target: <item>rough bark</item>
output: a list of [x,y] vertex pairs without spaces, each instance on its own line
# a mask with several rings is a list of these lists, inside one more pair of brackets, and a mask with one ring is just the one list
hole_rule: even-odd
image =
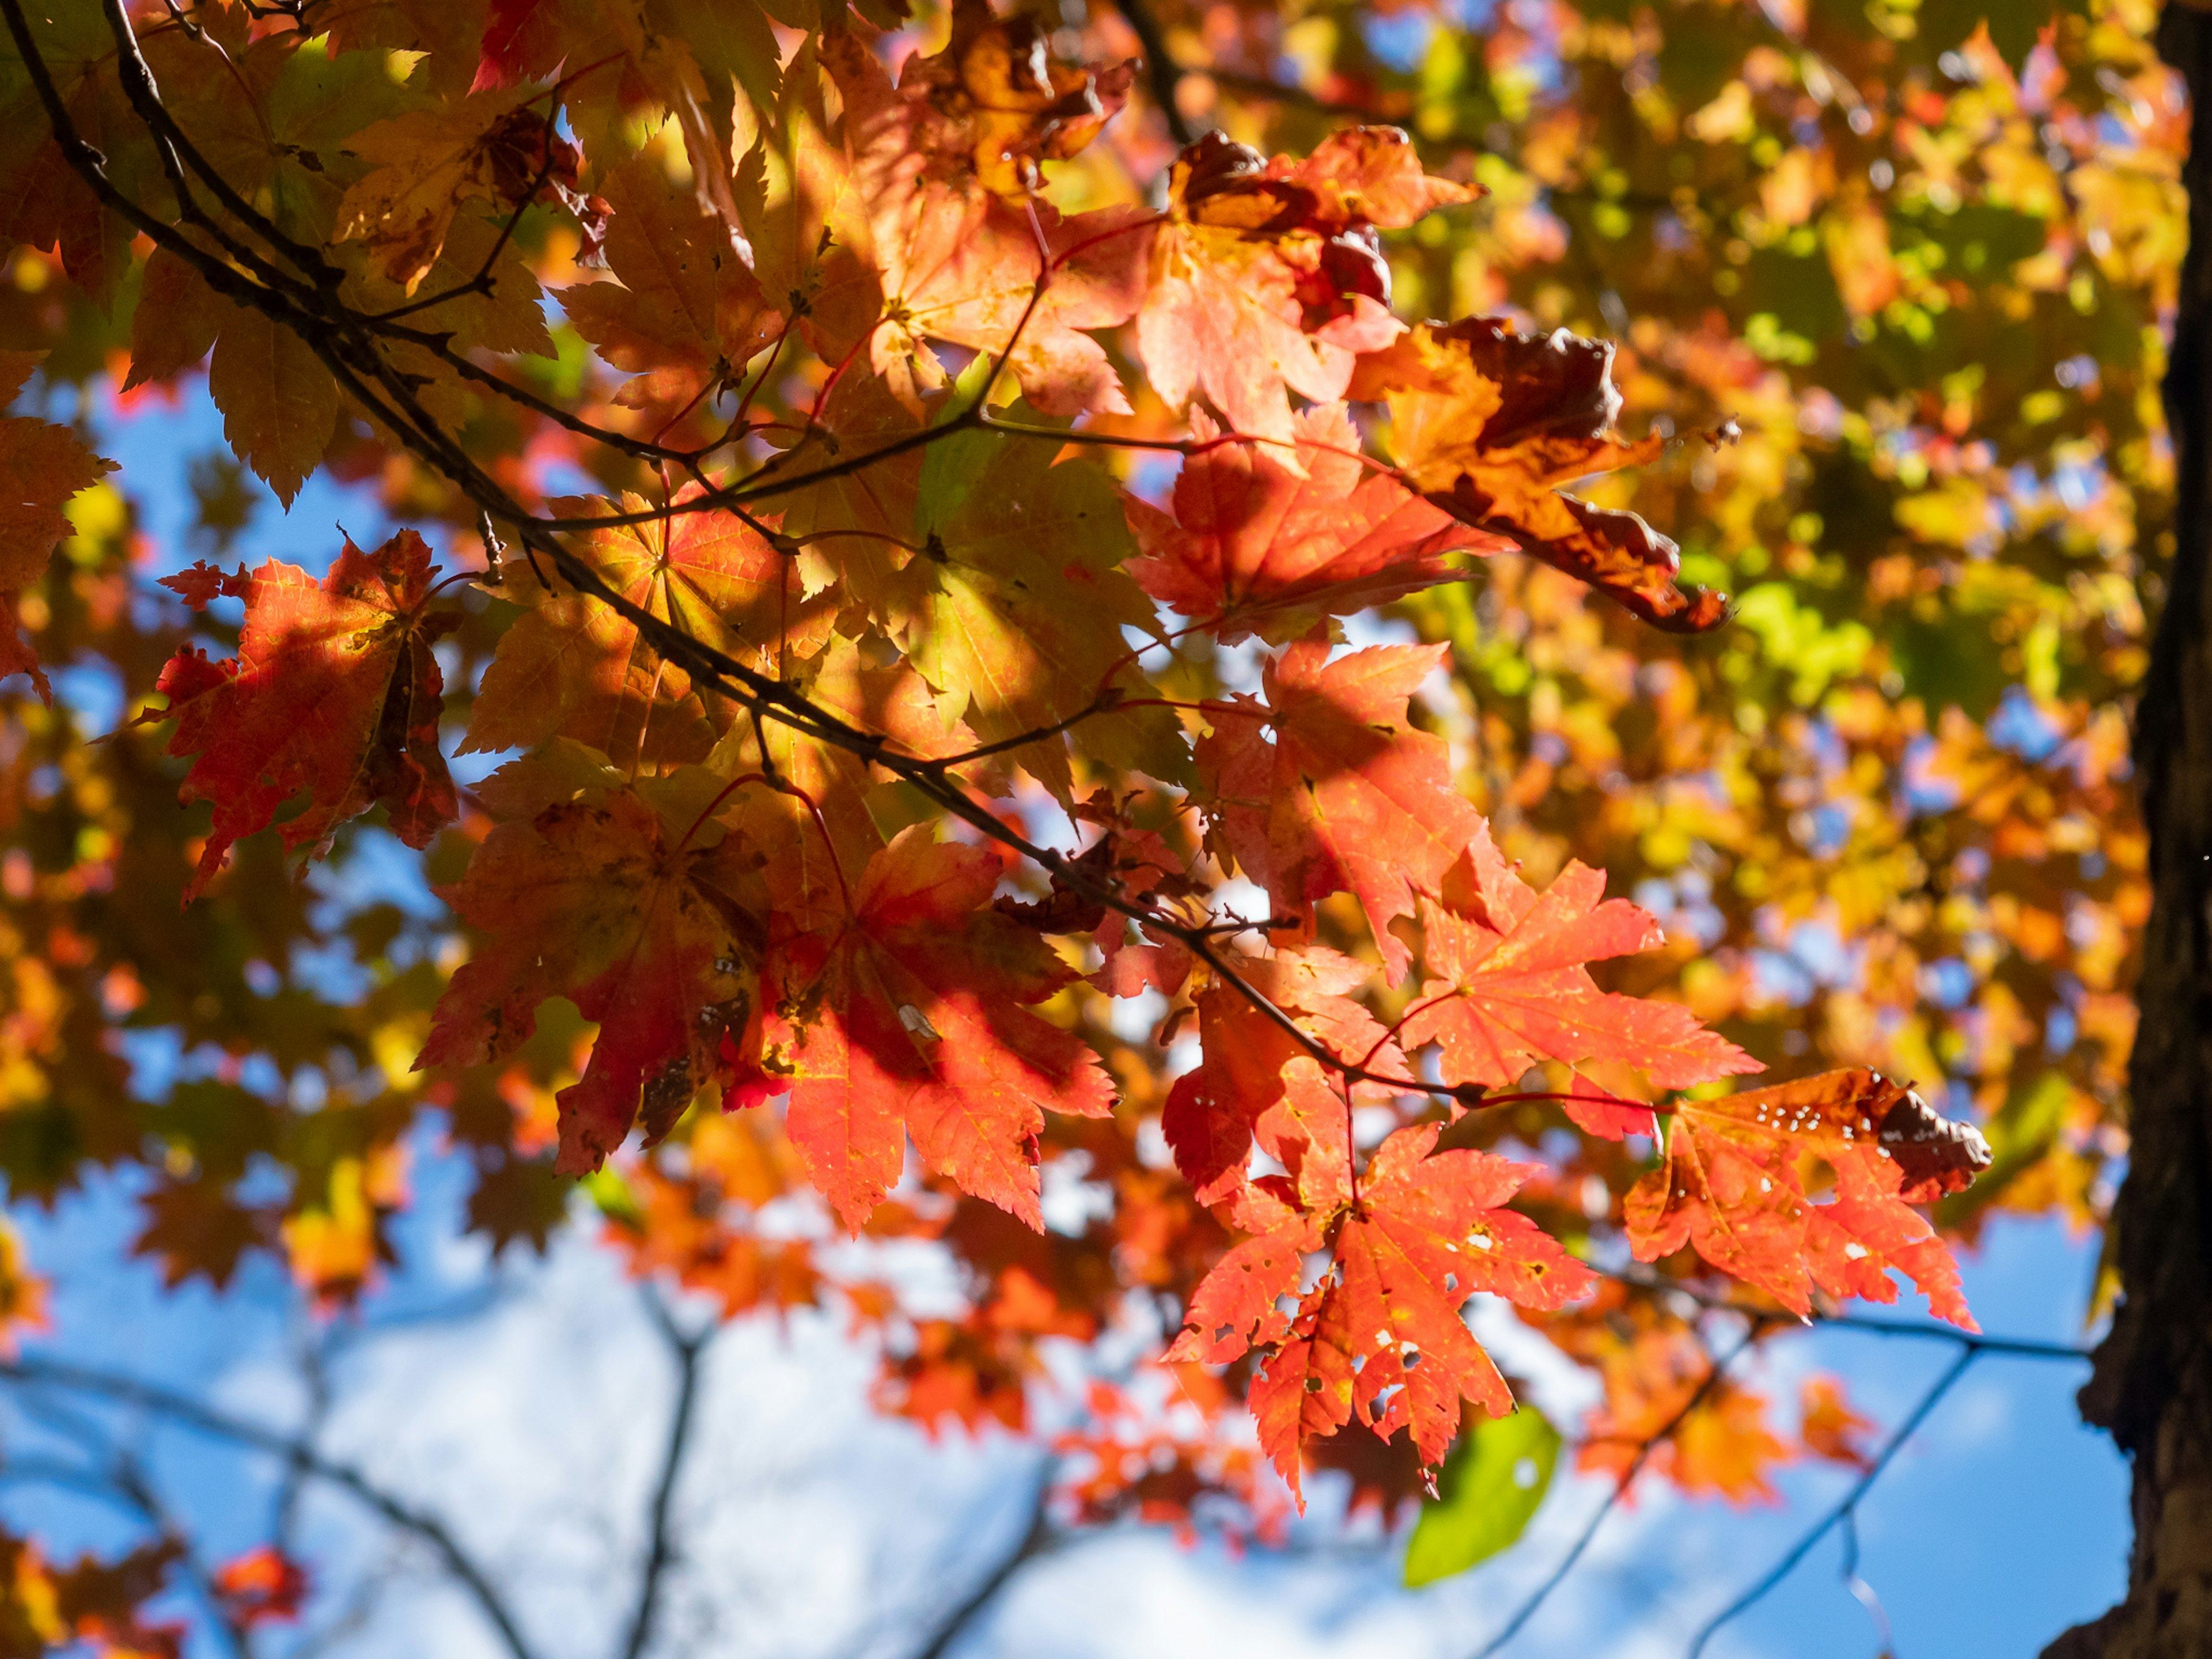
[[2139,1029],[2130,1061],[2132,1151],[2114,1222],[2123,1299],[2080,1402],[2086,1420],[2108,1430],[2132,1461],[2134,1540],[2127,1599],[2096,1622],[2069,1631],[2046,1650],[2045,1659],[2204,1659],[2212,1655],[2212,13],[2169,0],[2160,28],[2160,52],[2187,79],[2193,111],[2188,185],[2191,236],[2164,397],[2178,464],[2174,548],[2135,730],[2138,788],[2149,836],[2154,903],[2144,936]]

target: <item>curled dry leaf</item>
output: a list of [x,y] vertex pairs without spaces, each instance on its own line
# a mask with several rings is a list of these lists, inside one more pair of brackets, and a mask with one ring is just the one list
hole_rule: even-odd
[[1423,325],[1389,349],[1364,359],[1351,395],[1383,398],[1392,412],[1394,446],[1403,471],[1439,507],[1470,525],[1500,536],[1592,586],[1651,624],[1678,632],[1704,631],[1726,618],[1726,603],[1714,594],[1679,586],[1680,549],[1632,513],[1595,507],[1562,491],[1575,480],[1654,460],[1663,447],[1656,436],[1625,445],[1612,434],[1621,399],[1611,380],[1613,345],[1559,331],[1544,337],[1522,336],[1502,319],[1477,318],[1449,325]]

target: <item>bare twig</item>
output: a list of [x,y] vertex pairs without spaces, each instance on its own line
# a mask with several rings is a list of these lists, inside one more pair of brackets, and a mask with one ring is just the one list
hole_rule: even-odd
[[650,1515],[648,1553],[641,1575],[637,1601],[623,1650],[623,1659],[641,1659],[651,1638],[662,1586],[677,1554],[672,1524],[674,1492],[690,1445],[702,1353],[717,1328],[711,1325],[697,1334],[684,1332],[657,1292],[648,1285],[641,1293],[653,1322],[678,1365],[677,1389]]
[[1176,93],[1183,71],[1168,49],[1164,33],[1146,0],[1110,0],[1138,38],[1144,52],[1146,74],[1154,102],[1158,106],[1171,137],[1178,145],[1188,145],[1197,136],[1177,106]]
[[131,1377],[35,1357],[0,1359],[0,1381],[70,1391],[153,1413],[178,1425],[275,1456],[346,1492],[393,1526],[426,1543],[475,1602],[513,1659],[533,1659],[532,1651],[496,1588],[440,1519],[391,1494],[353,1466],[328,1457],[292,1437],[235,1418],[168,1389]]
[[[1926,1393],[1872,1461],[1843,1499],[1804,1534],[1765,1574],[1714,1617],[1698,1632],[1688,1651],[1688,1659],[1698,1659],[1714,1634],[1778,1586],[1829,1531],[1849,1520],[1877,1480],[1911,1435],[1980,1355],[1976,1349],[1963,1346],[1953,1363]],[[1847,1564],[1847,1579],[1856,1580],[1855,1544]]]
[[1726,1355],[1712,1362],[1698,1387],[1660,1430],[1641,1443],[1599,1510],[1595,1513],[1553,1571],[1515,1610],[1504,1626],[1478,1650],[1474,1659],[1489,1659],[1504,1650],[1570,1574],[1603,1525],[1660,1445],[1665,1443],[1720,1384],[1731,1365],[1756,1340],[1773,1315],[1753,1314],[1747,1333]]
[[1046,1458],[1037,1475],[1026,1528],[1019,1540],[959,1602],[946,1611],[932,1631],[927,1643],[915,1653],[912,1659],[945,1659],[957,1642],[1006,1586],[1030,1562],[1051,1550],[1060,1540],[1050,1520],[1049,1498],[1058,1468],[1057,1459]]

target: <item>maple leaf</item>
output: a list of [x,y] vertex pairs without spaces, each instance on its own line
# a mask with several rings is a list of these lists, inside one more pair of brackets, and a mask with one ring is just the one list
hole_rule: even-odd
[[613,210],[604,247],[607,266],[619,282],[574,285],[555,295],[575,326],[610,364],[634,376],[616,395],[623,404],[682,410],[710,389],[729,383],[772,338],[781,318],[763,295],[750,264],[750,254],[732,222],[702,208],[694,196],[672,185],[659,154],[648,150],[609,172],[600,186]]
[[[1433,975],[1400,1030],[1405,1046],[1439,1045],[1441,1075],[1448,1085],[1510,1085],[1534,1059],[1618,1061],[1640,1067],[1657,1088],[1680,1088],[1760,1068],[1747,1054],[1702,1025],[1686,1006],[1599,992],[1584,963],[1655,948],[1664,941],[1656,920],[1627,900],[1603,901],[1604,874],[1572,860],[1540,896],[1498,858],[1485,824],[1444,884],[1459,902],[1421,898],[1425,961]],[[1583,1104],[1593,1120],[1613,1126],[1601,1096]]]
[[969,168],[985,190],[1018,200],[1037,188],[1039,161],[1069,158],[1079,152],[1121,106],[1138,66],[1134,59],[1115,64],[1079,65],[1052,58],[1048,29],[1034,14],[997,19],[988,0],[953,0],[951,36],[942,52],[908,58],[897,90],[916,109],[915,148],[939,162]]
[[1807,1377],[1802,1384],[1799,1435],[1806,1449],[1819,1457],[1863,1470],[1871,1465],[1863,1439],[1876,1425],[1850,1405],[1842,1381],[1832,1376],[1817,1375]]
[[1155,392],[1173,409],[1201,390],[1238,434],[1292,447],[1297,435],[1285,388],[1320,404],[1343,397],[1358,354],[1388,346],[1402,328],[1389,314],[1389,276],[1374,230],[1409,225],[1434,207],[1474,199],[1477,191],[1423,175],[1408,138],[1393,128],[1364,127],[1331,135],[1304,161],[1261,155],[1216,132],[1206,135],[1180,155],[1170,176],[1169,217],[1152,240],[1150,278],[1138,317],[1139,348]]
[[204,610],[218,598],[246,599],[252,589],[252,576],[241,567],[235,572],[227,572],[204,561],[196,561],[191,567],[158,580],[158,585],[177,593],[192,610]]
[[[1906,1086],[1866,1070],[1846,1069],[1714,1099],[1679,1101],[1668,1129],[1663,1161],[1628,1194],[1626,1208],[1630,1243],[1638,1261],[1656,1261],[1690,1243],[1712,1265],[1766,1291],[1795,1314],[1809,1313],[1811,1289],[1892,1304],[1898,1293],[1887,1271],[1900,1269],[1928,1296],[1932,1313],[1971,1331],[1978,1329],[1961,1296],[1957,1264],[1928,1222],[1909,1206],[1964,1188],[1991,1161],[1988,1144],[1972,1127],[1942,1118]],[[1835,1196],[1824,1205],[1809,1201],[1803,1167],[1815,1158],[1835,1174]]]
[[1309,917],[1313,902],[1342,890],[1358,895],[1389,975],[1401,977],[1411,960],[1408,948],[1389,929],[1393,920],[1413,913],[1416,888],[1434,890],[1483,820],[1451,786],[1448,746],[1442,739],[1412,728],[1407,719],[1410,695],[1449,653],[1445,646],[1372,647],[1330,662],[1327,645],[1303,640],[1267,666],[1263,703],[1243,698],[1212,714],[1212,729],[1196,748],[1200,775],[1211,795],[1212,845],[1229,854],[1249,878],[1267,887],[1278,915]]
[[261,312],[227,303],[209,368],[208,394],[223,416],[225,439],[289,508],[308,476],[321,465],[337,427],[340,405],[337,381],[303,337]]
[[[1180,1170],[1201,1202],[1214,1203],[1240,1188],[1257,1125],[1282,1101],[1295,1078],[1308,1087],[1297,1064],[1313,1065],[1306,1048],[1237,985],[1215,976],[1192,998],[1199,1020],[1201,1062],[1172,1085],[1162,1110],[1161,1127]],[[1368,969],[1323,946],[1311,945],[1266,957],[1231,958],[1237,978],[1297,1023],[1341,1060],[1385,1070],[1402,1065],[1401,1058],[1370,1012],[1346,994],[1368,982]],[[1281,1133],[1297,1134],[1296,1125],[1283,1124]],[[1280,1142],[1267,1150],[1280,1158]]]
[[[1151,596],[1182,615],[1200,619],[1224,644],[1233,644],[1254,635],[1279,645],[1304,634],[1322,616],[1347,614],[1390,601],[1456,574],[1441,556],[1461,548],[1486,552],[1511,544],[1465,526],[1389,476],[1362,464],[1360,435],[1342,404],[1327,404],[1299,414],[1295,468],[1265,447],[1222,442],[1187,461],[1174,488],[1171,517],[1133,495],[1124,496],[1130,527],[1143,553],[1126,568]],[[1202,443],[1216,438],[1219,428],[1200,410],[1191,416],[1192,435]]]
[[550,996],[567,996],[600,1028],[582,1078],[558,1093],[560,1173],[577,1176],[597,1169],[641,1119],[648,1146],[664,1137],[702,1087],[734,1085],[757,1044],[758,967],[766,937],[758,854],[711,816],[722,781],[695,769],[623,789],[617,777],[569,750],[503,767],[479,792],[504,817],[475,853],[460,883],[444,895],[458,914],[485,935],[482,948],[452,977],[416,1067],[480,1065],[507,1057],[536,1030],[537,1009]]
[[[915,667],[931,685],[967,703],[958,711],[984,742],[1000,743],[1099,708],[1079,730],[1085,755],[1172,780],[1188,764],[1181,727],[1170,711],[1153,706],[1118,712],[1103,708],[1099,698],[1138,684],[1122,629],[1157,631],[1156,614],[1130,577],[1116,568],[1129,548],[1124,520],[1111,483],[1097,468],[1054,459],[1050,446],[989,434],[965,434],[933,447],[923,474],[918,520],[927,551],[906,568],[907,579],[923,585],[909,614],[896,623]],[[1067,738],[1056,735],[1020,746],[1015,758],[1063,800],[1072,794]]]
[[246,1251],[273,1249],[277,1242],[276,1218],[268,1207],[242,1204],[227,1182],[211,1179],[161,1180],[139,1198],[145,1222],[131,1246],[131,1255],[158,1260],[165,1285],[172,1289],[198,1274],[219,1291],[228,1285]]
[[[0,676],[20,672],[30,675],[41,699],[51,703],[51,691],[34,654],[19,635],[13,609],[15,595],[43,574],[55,546],[75,532],[63,507],[116,465],[95,456],[70,428],[27,416],[0,417]],[[0,352],[0,408],[11,404],[45,354],[35,352]]]
[[1596,507],[1563,493],[1560,485],[1656,459],[1664,446],[1656,435],[1627,446],[1611,435],[1621,400],[1610,379],[1613,347],[1559,330],[1543,337],[1522,336],[1501,319],[1475,318],[1445,327],[1427,324],[1362,362],[1352,397],[1382,395],[1392,411],[1394,447],[1405,472],[1434,504],[1470,525],[1509,538],[1531,554],[1591,585],[1647,622],[1678,632],[1700,632],[1725,620],[1727,605],[1716,594],[1679,586],[1680,550],[1634,514]]
[[274,1547],[262,1545],[222,1562],[210,1576],[210,1584],[233,1626],[249,1628],[265,1623],[296,1621],[309,1589],[307,1574],[299,1564]]
[[[636,625],[601,601],[560,584],[543,586],[527,553],[516,550],[501,563],[500,592],[532,608],[503,635],[474,704],[463,753],[530,747],[558,732],[628,764],[640,758],[657,763],[702,761],[732,719],[722,700],[702,701],[686,673],[645,644]],[[760,531],[730,512],[677,512],[643,523],[591,531],[572,543],[583,562],[626,599],[727,656],[773,672],[783,652],[804,656],[820,647],[831,620],[825,606],[805,604],[793,560],[772,546]],[[628,494],[612,503],[595,498],[563,498],[550,504],[556,513],[572,517],[652,511],[653,503]],[[671,505],[682,507],[703,493],[696,483],[677,490]]]
[[324,850],[337,825],[380,803],[387,808],[392,829],[408,846],[421,848],[456,814],[457,799],[436,740],[443,681],[431,645],[459,621],[459,612],[426,611],[434,568],[426,544],[405,530],[371,553],[347,543],[320,583],[296,567],[271,560],[244,580],[246,617],[236,659],[217,663],[190,647],[169,660],[156,684],[168,706],[141,715],[134,724],[178,720],[167,752],[193,758],[179,799],[213,803],[213,827],[184,896],[187,904],[206,889],[238,838],[270,824],[278,809],[304,789],[308,805],[280,828],[285,848]]
[[1089,409],[1127,413],[1130,407],[1103,348],[1083,331],[1115,326],[1134,314],[1142,289],[1149,212],[1121,206],[1064,217],[1042,201],[1012,209],[969,170],[933,167],[928,143],[936,118],[928,100],[893,88],[875,57],[846,34],[824,35],[822,57],[846,99],[845,142],[851,160],[853,200],[832,223],[881,282],[881,313],[869,340],[872,366],[902,402],[919,414],[924,393],[945,384],[944,368],[926,342],[933,338],[989,354],[1004,353],[1030,404],[1048,414],[1072,415]]
[[[1191,1318],[1165,1358],[1220,1364],[1273,1341],[1249,1395],[1263,1446],[1296,1492],[1303,1442],[1333,1434],[1356,1418],[1383,1438],[1407,1427],[1424,1464],[1440,1464],[1459,1428],[1462,1400],[1499,1416],[1512,1408],[1510,1392],[1460,1316],[1463,1304],[1484,1291],[1530,1308],[1554,1309],[1589,1291],[1595,1278],[1527,1218],[1503,1206],[1537,1169],[1473,1149],[1432,1152],[1443,1127],[1432,1122],[1395,1131],[1376,1152],[1352,1196],[1348,1174],[1330,1209],[1318,1213],[1262,1201],[1247,1207],[1247,1218],[1275,1222],[1270,1231],[1231,1249],[1194,1294]],[[1286,1319],[1276,1304],[1297,1293],[1303,1255],[1322,1241],[1332,1249],[1332,1265]]]
[[483,200],[507,210],[540,197],[584,205],[578,191],[579,156],[574,146],[558,136],[550,112],[526,107],[545,94],[519,88],[413,109],[368,126],[347,138],[346,149],[371,169],[349,186],[338,206],[333,240],[362,240],[383,276],[410,295],[436,264],[459,210],[468,200]]
[[775,972],[779,1000],[764,1068],[775,1086],[790,1088],[787,1131],[813,1182],[856,1233],[900,1176],[908,1135],[926,1164],[969,1193],[1040,1227],[1037,1139],[1045,1110],[1093,1117],[1110,1111],[1113,1089],[1091,1050],[1079,1039],[1029,1011],[1077,977],[1034,932],[989,907],[1001,866],[988,849],[933,840],[927,825],[906,829],[871,860],[847,902],[817,897],[805,931],[778,947]]

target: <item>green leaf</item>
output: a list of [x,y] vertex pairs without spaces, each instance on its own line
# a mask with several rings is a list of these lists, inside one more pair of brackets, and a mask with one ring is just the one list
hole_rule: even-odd
[[1507,1418],[1482,1419],[1464,1431],[1440,1471],[1438,1498],[1424,1504],[1411,1535],[1405,1562],[1404,1583],[1416,1589],[1463,1571],[1506,1549],[1521,1536],[1549,1488],[1561,1443],[1559,1434],[1539,1412],[1525,1405]]

